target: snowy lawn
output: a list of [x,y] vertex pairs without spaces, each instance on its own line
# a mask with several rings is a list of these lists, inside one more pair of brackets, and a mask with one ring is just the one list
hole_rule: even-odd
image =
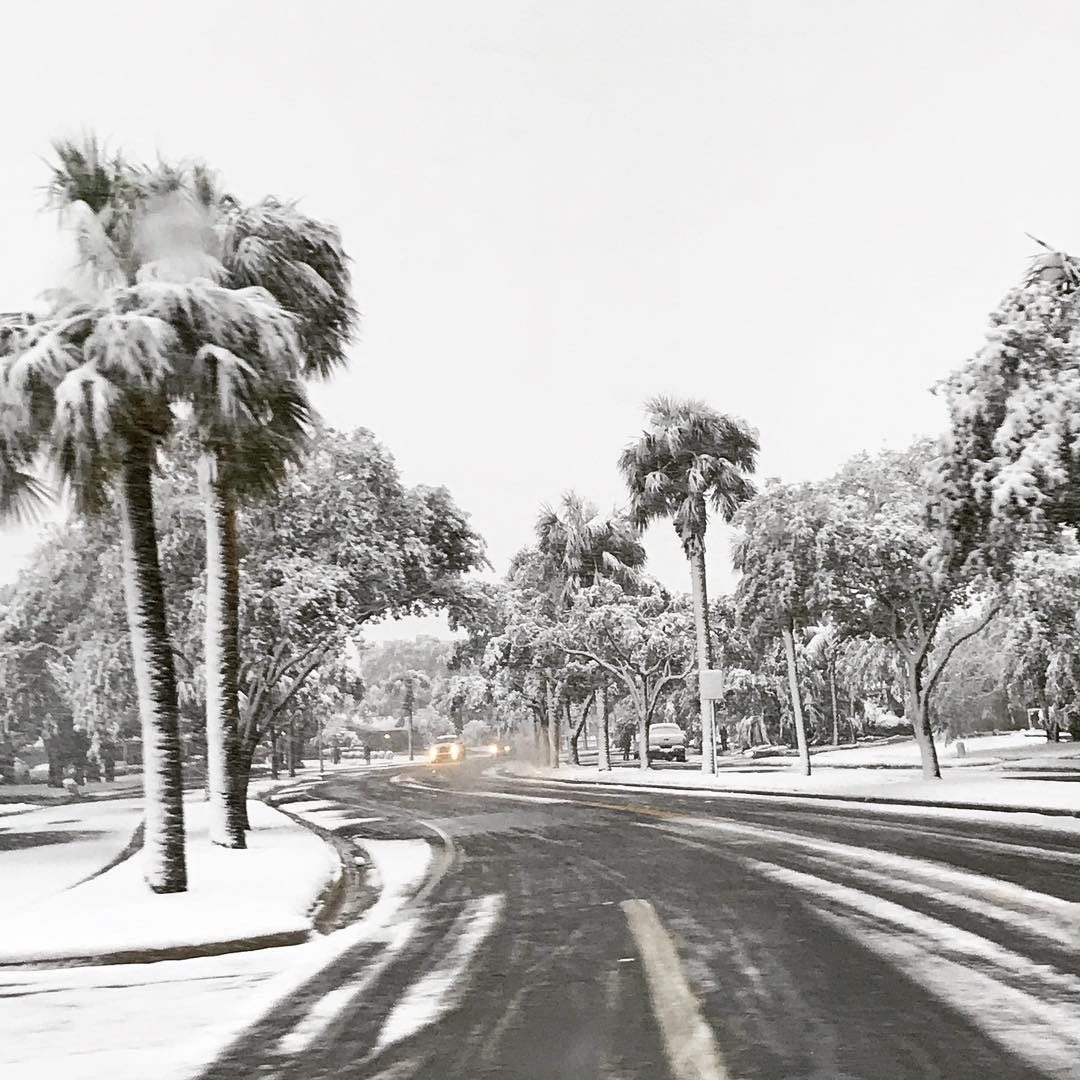
[[[185,802],[189,888],[186,893],[159,896],[149,892],[142,879],[141,854],[127,860],[100,876],[61,893],[55,888],[60,878],[48,864],[49,858],[67,863],[73,844],[50,856],[49,847],[37,849],[37,863],[14,868],[15,877],[49,879],[50,889],[38,889],[38,899],[0,922],[0,961],[6,963],[191,946],[208,946],[242,939],[310,931],[312,909],[321,892],[341,870],[335,853],[321,839],[277,811],[258,802],[248,803],[252,826],[246,851],[231,851],[210,844],[207,802],[192,800]],[[138,802],[126,802],[125,829],[111,841],[116,851],[123,847],[140,817]],[[109,804],[57,808],[52,814],[81,812],[91,821]],[[103,849],[87,872],[92,872],[109,860]],[[5,883],[12,879],[5,852]],[[82,875],[68,872],[68,886]]]
[[0,816],[0,878],[4,883],[0,893],[0,957],[9,951],[13,937],[21,937],[24,914],[102,868],[119,855],[129,843],[142,817],[141,801],[126,799],[32,808],[12,814],[17,804],[3,804]]
[[646,770],[621,768],[603,773],[591,767],[564,767],[554,770],[514,762],[505,767],[507,772],[518,776],[615,785],[645,785],[662,789],[680,789],[701,792],[766,792],[780,794],[850,796],[854,798],[877,797],[924,804],[961,803],[990,808],[1066,810],[1080,814],[1080,781],[1013,779],[996,769],[944,769],[942,780],[923,781],[917,771],[874,768],[817,769],[809,778],[798,773],[797,765],[765,772],[723,773],[713,778],[695,770]]

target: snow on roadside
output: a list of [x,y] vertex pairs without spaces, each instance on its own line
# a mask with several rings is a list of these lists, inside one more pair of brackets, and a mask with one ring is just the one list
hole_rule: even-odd
[[61,969],[11,969],[0,972],[0,991],[5,1029],[20,1032],[17,1039],[0,1039],[0,1074],[7,1080],[34,1080],[53,1075],[88,1080],[193,1080],[248,1027],[305,982],[361,941],[390,939],[402,931],[396,921],[402,907],[424,882],[433,857],[430,846],[423,840],[366,841],[361,842],[380,885],[379,900],[356,924],[300,945],[160,963]]
[[0,936],[0,961],[15,962],[217,943],[248,937],[310,930],[312,906],[328,883],[341,871],[336,856],[319,837],[262,803],[248,803],[252,826],[246,851],[231,851],[209,843],[209,803],[189,802],[185,806],[189,887],[186,893],[160,896],[150,893],[141,878],[141,860],[136,856],[74,889],[50,896],[19,916],[17,937]]
[[[903,773],[875,769],[815,771],[809,778],[800,774],[795,767],[763,773],[723,773],[715,777],[697,771],[661,769],[618,769],[602,773],[594,768],[566,766],[555,770],[514,762],[505,767],[507,774],[527,779],[575,781],[632,790],[641,786],[683,792],[706,797],[737,797],[740,792],[794,797],[823,794],[843,799],[884,798],[919,804],[919,813],[935,812],[945,814],[989,813],[1003,806],[1016,811],[1033,810],[1063,811],[1080,815],[1080,782],[1009,778],[998,771],[946,770],[942,779],[925,781]],[[1080,828],[1080,818],[1048,817],[1018,812],[1010,813],[1010,821],[1076,831]],[[937,805],[943,803],[962,803],[987,810],[957,810]],[[858,803],[868,809],[894,809],[884,804]],[[912,812],[911,805],[895,805],[896,812]]]
[[33,803],[0,803],[0,816],[4,816],[22,813],[39,809],[41,805]]

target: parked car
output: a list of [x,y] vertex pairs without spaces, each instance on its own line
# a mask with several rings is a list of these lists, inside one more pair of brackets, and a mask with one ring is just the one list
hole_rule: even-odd
[[464,742],[457,734],[437,737],[428,750],[428,759],[431,764],[450,763],[462,762],[466,756],[466,748]]
[[686,762],[686,741],[685,734],[680,726],[674,723],[654,723],[649,727],[648,748],[648,761],[663,760]]

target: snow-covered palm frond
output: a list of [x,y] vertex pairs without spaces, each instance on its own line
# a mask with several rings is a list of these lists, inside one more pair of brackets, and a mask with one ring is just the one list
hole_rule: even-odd
[[11,358],[4,368],[3,379],[10,392],[16,395],[25,395],[39,385],[52,386],[81,363],[81,348],[72,340],[67,323],[50,321],[26,327],[10,344]]
[[138,311],[122,312],[106,311],[97,320],[83,347],[83,354],[87,362],[94,364],[99,372],[109,379],[149,393],[161,393],[173,370],[172,355],[177,345],[177,336],[168,322],[156,316]]
[[254,421],[252,390],[258,379],[258,374],[253,366],[239,356],[222,346],[207,344],[198,349],[193,359],[192,368],[192,379],[208,397],[207,403],[222,423],[231,424]]
[[618,463],[631,495],[630,517],[638,529],[661,517],[671,517],[687,551],[700,544],[707,523],[705,499],[728,520],[753,491],[748,475],[753,470],[758,446],[756,433],[740,421],[722,415],[703,402],[659,397],[646,403],[648,426],[639,439],[625,449]]
[[56,417],[53,428],[60,441],[73,441],[90,449],[104,443],[114,434],[114,410],[120,394],[116,386],[100,371],[95,363],[89,362],[67,374],[56,387],[55,394]]
[[117,388],[92,365],[88,363],[68,374],[56,388],[54,418],[51,439],[51,459],[62,481],[72,493],[77,511],[88,515],[98,513],[103,507],[108,479],[118,455],[117,422],[121,395]]
[[235,211],[228,219],[222,258],[236,285],[259,285],[267,289],[287,311],[294,315],[307,374],[323,377],[345,362],[345,353],[358,317],[352,300],[349,264],[336,228],[301,213],[295,205],[268,197],[256,205]]

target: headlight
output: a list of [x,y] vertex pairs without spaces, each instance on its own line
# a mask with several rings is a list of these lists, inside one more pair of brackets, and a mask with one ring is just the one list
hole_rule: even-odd
[[511,749],[512,748],[508,745],[507,745],[503,747],[503,749],[505,753],[509,753]]
[[499,746],[493,744],[488,747],[489,752],[494,756],[498,754],[499,750]]
[[461,748],[457,743],[451,746],[450,754],[452,759],[456,759],[460,757],[461,752]]
[[434,762],[437,758],[438,752],[437,747],[433,746],[429,750],[428,756],[430,761]]

